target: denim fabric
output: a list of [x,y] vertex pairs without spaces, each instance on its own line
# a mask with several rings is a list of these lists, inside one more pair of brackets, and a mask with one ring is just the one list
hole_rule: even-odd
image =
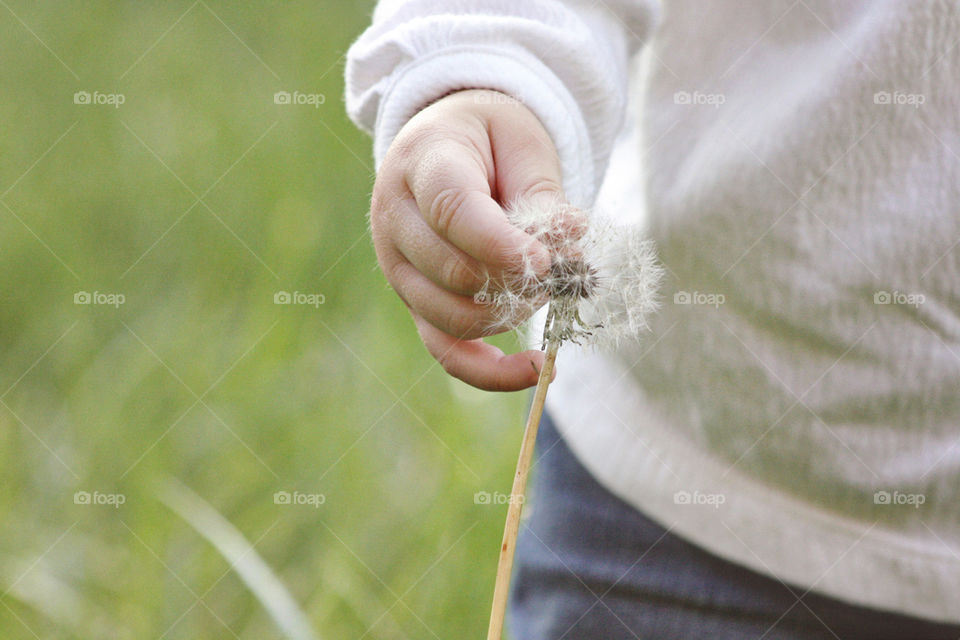
[[896,640],[959,639],[960,628],[855,606],[792,586],[720,559],[669,532],[600,486],[574,457],[547,416],[540,426],[531,492],[519,538],[508,620],[512,640],[612,640],[737,639],[794,640],[831,639]]

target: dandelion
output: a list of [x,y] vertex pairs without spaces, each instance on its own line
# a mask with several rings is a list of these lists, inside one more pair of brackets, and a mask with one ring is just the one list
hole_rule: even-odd
[[662,274],[652,242],[644,238],[641,230],[635,227],[615,225],[611,220],[596,218],[590,219],[580,210],[556,201],[541,206],[529,200],[519,200],[507,209],[508,220],[547,247],[552,264],[546,275],[536,275],[531,255],[520,256],[518,269],[497,279],[488,278],[475,299],[491,306],[493,313],[492,329],[513,329],[545,304],[549,304],[546,324],[543,329],[542,348],[546,349],[551,337],[602,350],[617,347],[623,342],[637,339],[648,327],[647,319],[658,307],[657,291]]
[[657,290],[662,274],[652,243],[635,227],[616,226],[610,220],[590,219],[581,211],[559,201],[543,204],[529,200],[519,200],[507,209],[508,220],[547,247],[551,260],[549,271],[543,275],[536,273],[531,255],[521,254],[517,270],[495,279],[488,279],[476,297],[478,301],[491,305],[494,329],[514,328],[546,303],[548,308],[540,346],[546,352],[524,433],[507,516],[496,579],[488,640],[500,640],[524,493],[538,427],[558,350],[566,341],[599,349],[618,348],[622,342],[636,339],[648,328],[647,317],[658,308]]

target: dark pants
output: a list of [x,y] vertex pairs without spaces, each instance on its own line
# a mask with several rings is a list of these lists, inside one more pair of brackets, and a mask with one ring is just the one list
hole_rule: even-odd
[[574,457],[548,418],[543,420],[537,442],[538,460],[518,544],[508,623],[513,640],[609,640],[774,639],[953,640],[960,638],[960,626],[944,625],[856,606],[806,591],[725,561],[672,534],[600,486]]

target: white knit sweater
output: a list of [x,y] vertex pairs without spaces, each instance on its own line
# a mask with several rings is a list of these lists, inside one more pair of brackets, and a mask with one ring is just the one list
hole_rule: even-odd
[[[384,0],[347,59],[347,107],[355,122],[374,132],[377,163],[401,126],[423,105],[455,88],[486,87],[514,95],[540,116],[560,151],[567,194],[574,203],[646,224],[669,274],[662,308],[641,344],[610,355],[563,349],[548,407],[574,452],[599,481],[627,501],[707,550],[785,581],[855,603],[945,621],[960,622],[960,87],[960,6],[947,0],[668,0],[655,2],[528,0]],[[637,109],[627,109],[632,88]]]

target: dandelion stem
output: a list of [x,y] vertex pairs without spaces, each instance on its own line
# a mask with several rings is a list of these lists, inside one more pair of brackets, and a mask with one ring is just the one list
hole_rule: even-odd
[[[528,476],[538,429],[558,350],[562,341],[557,332],[551,332],[549,325],[547,329],[546,354],[543,366],[539,374],[532,405],[526,423],[513,485],[508,503],[508,510],[496,577],[490,621],[487,640],[501,640],[517,538]],[[551,301],[551,311],[555,304]]]

